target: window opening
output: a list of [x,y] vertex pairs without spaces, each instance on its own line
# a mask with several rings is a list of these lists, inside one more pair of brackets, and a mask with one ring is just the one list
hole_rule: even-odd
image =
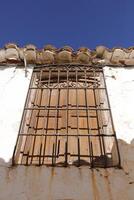
[[[120,162],[119,150],[113,123],[108,97],[104,75],[102,67],[95,67],[83,65],[76,65],[64,64],[62,65],[50,65],[34,68],[27,96],[21,123],[19,133],[13,155],[13,164],[32,165],[66,166],[71,165],[79,166],[84,165],[88,165],[91,167],[108,167],[119,166]],[[114,144],[117,157],[116,162],[113,161],[112,150]]]

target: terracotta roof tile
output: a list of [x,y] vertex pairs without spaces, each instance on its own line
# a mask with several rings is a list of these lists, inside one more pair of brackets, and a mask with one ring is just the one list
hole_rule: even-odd
[[86,47],[82,47],[75,51],[74,51],[72,47],[68,46],[63,46],[61,49],[57,48],[52,45],[45,45],[42,49],[38,49],[35,45],[31,44],[29,44],[23,47],[17,47],[19,46],[13,43],[9,43],[4,46],[4,48],[0,49],[0,62],[1,64],[12,63],[18,63],[23,64],[25,58],[28,65],[29,64],[39,64],[37,65],[46,64],[67,63],[73,63],[92,64],[97,64],[119,66],[134,66],[134,47],[125,48],[117,47],[111,49],[107,48],[104,46],[97,46],[95,50],[90,50],[90,49]]

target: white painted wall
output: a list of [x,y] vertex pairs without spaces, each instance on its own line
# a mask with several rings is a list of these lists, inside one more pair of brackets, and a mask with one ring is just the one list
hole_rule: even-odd
[[[0,69],[0,129],[0,157],[7,161],[12,157],[12,155],[18,132],[23,109],[28,88],[32,71],[32,67],[28,69],[28,77],[25,77],[25,72],[23,68],[18,68],[12,67],[8,68],[2,67]],[[104,71],[105,73],[106,80],[108,91],[113,116],[116,133],[118,138],[130,143],[134,137],[134,115],[133,117],[134,109],[134,104],[133,106],[134,98],[134,69],[120,68],[115,68],[105,67]]]
[[105,67],[104,72],[105,70],[105,74],[108,92],[112,111],[115,128],[117,136],[118,139],[122,139],[127,142],[129,143],[133,140],[134,136],[134,69],[120,68],[115,68]]
[[0,161],[0,200],[57,200],[133,200],[134,198],[134,150],[134,146],[121,141],[119,141],[119,144],[121,152],[122,163],[123,169],[117,169],[113,168],[109,169],[94,169],[92,170],[87,167],[81,167],[79,168],[74,166],[66,168],[54,167],[56,168],[41,166],[43,167],[28,166],[30,167],[22,166],[12,167],[6,166],[4,162]]
[[0,158],[2,158],[6,161],[10,161],[9,160],[12,156],[20,124],[20,122],[24,105],[27,92],[30,80],[32,69],[33,68],[29,68],[28,71],[27,77],[25,77],[25,73],[24,68],[9,67],[11,68],[0,67]]
[[[92,170],[87,167],[82,167],[78,168],[73,166],[69,168],[53,168],[44,166],[40,167],[31,166],[27,167],[23,166],[12,167],[10,163],[5,162],[11,158],[16,140],[26,95],[31,75],[32,69],[28,68],[29,72],[27,79],[23,69],[16,69],[14,67],[10,68],[0,69],[0,200],[8,200],[6,199],[15,200],[17,199],[22,200],[94,200],[116,200],[120,199],[125,200],[134,200],[134,143],[128,144],[120,139],[119,146],[121,157],[122,169],[96,169]],[[134,111],[133,107],[134,93],[134,83],[133,79],[134,75],[134,69],[114,68],[116,69],[105,67],[105,73],[112,111],[116,130],[118,138],[121,138],[129,143],[134,138],[133,134],[134,128],[133,115]]]

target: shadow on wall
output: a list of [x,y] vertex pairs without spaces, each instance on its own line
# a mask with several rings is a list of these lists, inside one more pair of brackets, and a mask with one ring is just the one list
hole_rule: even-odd
[[0,158],[0,167],[5,167],[3,166],[8,167],[12,167],[12,159],[11,159],[7,162],[2,158]]
[[[118,143],[120,155],[121,163],[121,168],[122,168],[126,171],[133,170],[134,168],[134,155],[133,157],[134,153],[134,140],[133,138],[130,144],[129,144],[123,140],[119,139],[118,138]],[[0,167],[3,166],[12,167],[12,159],[9,160],[9,162],[7,162],[2,158],[0,158]],[[113,162],[117,163],[118,161],[118,157],[117,152],[115,148],[116,144],[115,146],[114,144],[112,150]]]

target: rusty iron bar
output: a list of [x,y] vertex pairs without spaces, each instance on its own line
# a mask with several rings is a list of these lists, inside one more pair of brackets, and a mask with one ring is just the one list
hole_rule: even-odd
[[[99,137],[97,136],[106,137],[115,137],[115,135],[113,134],[105,135],[107,134],[98,134],[94,135],[90,134],[91,135],[87,134],[79,134],[80,137],[89,137],[87,136],[94,137]],[[38,134],[35,136],[49,136],[47,137],[52,136],[57,136],[54,134]],[[21,136],[33,136],[36,134],[33,134],[21,133]],[[78,135],[74,134],[69,134],[69,137],[74,137],[72,136],[76,137]],[[66,136],[66,132],[65,134],[58,134],[58,136]],[[99,130],[97,129],[91,129],[94,130]],[[86,129],[87,131],[89,130],[87,129]]]
[[65,154],[64,152],[65,159],[64,166],[67,167],[68,163],[68,145],[66,140],[65,145]]
[[[78,148],[77,146],[78,150],[78,166],[80,166],[80,147],[79,134],[79,114],[78,109],[79,111],[78,97],[78,87],[76,87],[76,109],[77,107],[76,111],[77,125],[77,142]],[[78,85],[78,72],[76,69],[76,85]]]
[[[58,90],[56,89],[60,87],[51,87],[53,86],[49,87],[48,85],[46,86],[45,84],[45,87],[30,87],[29,90],[36,90],[44,88],[42,89],[46,90],[51,89],[56,90]],[[92,90],[93,88],[92,87],[88,87],[84,86],[82,87],[76,87],[80,90],[84,90],[82,89],[84,88],[88,90]],[[96,90],[104,90],[107,88],[102,87],[98,87],[93,89]],[[73,90],[77,88],[75,87],[71,87],[73,88],[69,87],[69,90]],[[61,87],[62,90],[66,90],[66,88]]]
[[[49,119],[49,114],[50,110],[47,110],[47,115],[46,120],[45,119],[45,118],[44,116],[44,120],[45,120],[44,122],[43,132],[44,131],[45,131],[46,137],[44,139],[44,146],[43,153],[44,157],[42,163],[43,165],[44,161],[46,148],[47,138],[47,136],[48,132],[47,134],[49,121],[50,117]],[[51,100],[52,90],[51,88],[48,94],[48,106],[50,106]],[[50,84],[51,76],[51,69],[49,72],[48,84]],[[46,124],[46,129],[45,130],[45,126]],[[47,121],[46,122],[45,124],[45,122],[45,121]]]
[[78,136],[78,166],[82,165],[81,164],[80,161],[81,163],[81,159],[80,148],[80,138]]
[[56,165],[55,164],[55,158],[54,160],[55,154],[54,156],[55,152],[54,153],[55,149],[55,144],[53,142],[52,155],[52,166]]
[[[89,156],[88,154],[83,155],[85,154],[80,154],[80,158],[89,158]],[[77,157],[78,159],[78,154],[70,154],[68,151],[67,155],[70,155],[72,157]],[[52,154],[48,155],[47,154],[45,155],[46,158],[50,158],[54,157],[55,155],[53,157],[53,152]],[[28,158],[32,157],[33,156],[29,154],[29,156],[28,154],[22,154],[24,155],[23,156],[27,157],[27,156],[28,155],[28,157]],[[100,156],[96,156],[94,155],[93,157],[91,153],[90,157],[96,158],[100,158]],[[39,154],[34,154],[36,155],[33,155],[34,158],[39,158]],[[60,157],[64,157],[65,159],[65,153],[63,154],[59,154]],[[40,159],[41,158],[45,157],[42,155],[40,155]],[[92,153],[92,150],[91,151]],[[90,162],[89,163],[90,165]]]
[[[91,162],[91,156],[90,158],[91,150],[90,152],[91,148],[90,146],[91,142],[90,136],[91,134],[90,133],[91,129],[89,121],[89,116],[88,109],[86,109],[86,118],[87,124],[88,137],[88,141],[89,147],[88,145],[89,150],[89,154],[90,164]],[[84,88],[85,98],[85,104],[86,108],[88,107],[87,96],[87,88]],[[86,69],[84,70],[85,76],[85,85],[87,84],[87,80],[86,82],[87,78],[86,73]]]
[[[35,124],[36,129],[35,127],[35,133],[34,138],[32,152],[32,156],[34,153],[35,148],[36,138],[37,129],[39,122],[39,118],[38,116]],[[41,89],[41,93],[39,97],[39,105],[41,105],[43,96],[43,89]],[[41,70],[39,83],[40,85],[42,74],[42,70]],[[40,110],[39,109],[37,115],[39,115],[40,114]],[[31,164],[33,160],[33,159],[32,157],[31,160]]]
[[107,100],[109,108],[110,118],[112,126],[113,132],[115,136],[116,150],[117,148],[118,158],[118,167],[121,168],[121,161],[119,147],[118,143],[115,129],[113,119],[111,108],[110,103],[108,96],[108,94],[106,82],[103,69],[102,68],[102,73],[103,77],[104,85],[106,89],[105,91],[106,91]]
[[41,164],[42,152],[42,142],[40,146],[40,147],[39,160],[39,167]]
[[90,147],[91,145],[91,168],[95,167],[94,166],[94,161],[93,148],[92,141]]
[[[100,127],[99,118],[98,113],[99,115],[98,110],[102,108],[98,108],[98,104],[96,96],[96,91],[94,89],[96,86],[96,84],[95,84],[93,90],[94,99],[96,110],[96,114],[97,118],[96,116],[97,122],[97,126],[99,135],[101,134],[99,127]],[[99,140],[100,150],[101,156],[103,154],[102,145],[101,137],[99,136]],[[94,78],[96,76],[95,71],[93,71],[94,75]]]
[[58,144],[57,153],[57,159],[59,157],[60,149],[60,140],[58,140]]
[[[56,122],[55,128],[55,132],[54,130],[55,134],[55,162],[56,164],[57,153],[57,149],[59,144],[57,144],[58,138],[58,129],[59,117],[58,119],[59,115],[59,110],[55,110],[58,112],[55,114],[55,124]],[[56,107],[58,107],[60,103],[60,88],[58,88],[58,94],[57,103]],[[58,68],[57,82],[59,85],[60,81],[60,71]]]
[[[25,125],[28,126],[27,134],[29,134],[30,124],[31,124],[33,115],[34,109],[30,112],[29,122]],[[33,101],[31,103],[33,108],[35,102],[38,95],[36,95],[40,92],[39,91],[38,89],[35,93]],[[27,136],[25,141],[24,148],[24,153],[25,151],[26,145],[28,141],[28,137]],[[21,162],[23,161],[22,159]]]
[[[29,108],[27,107],[23,110],[34,110],[32,109],[37,110],[67,110],[67,107],[61,108],[62,107],[52,108],[50,107],[49,109],[48,107],[46,108],[41,107],[43,108],[39,107],[41,108]],[[100,109],[102,108],[90,108],[89,106],[86,108],[78,108],[78,110],[85,110],[98,111],[98,110],[101,111],[107,111],[111,110],[107,108]],[[76,108],[68,108],[68,110],[76,110]]]
[[27,153],[26,162],[26,166],[28,166],[29,162],[28,163],[29,157],[29,150]]
[[67,106],[66,113],[66,134],[65,149],[65,167],[67,167],[68,163],[68,133],[69,129],[68,125],[69,115],[68,117],[69,113],[69,109],[68,111],[69,105],[69,86],[68,88],[69,80],[69,69],[67,69],[66,78],[67,85],[66,96],[66,108]]
[[15,162],[15,156],[19,150],[17,148],[19,141],[19,137],[22,129],[24,125],[24,120],[26,116],[25,108],[27,105],[28,104],[31,92],[29,89],[33,84],[34,78],[34,72],[32,72],[32,75],[29,85],[26,97],[26,100],[24,106],[22,115],[20,124],[19,131],[16,142],[15,147],[13,152],[12,161],[12,165],[13,165],[17,164]]

